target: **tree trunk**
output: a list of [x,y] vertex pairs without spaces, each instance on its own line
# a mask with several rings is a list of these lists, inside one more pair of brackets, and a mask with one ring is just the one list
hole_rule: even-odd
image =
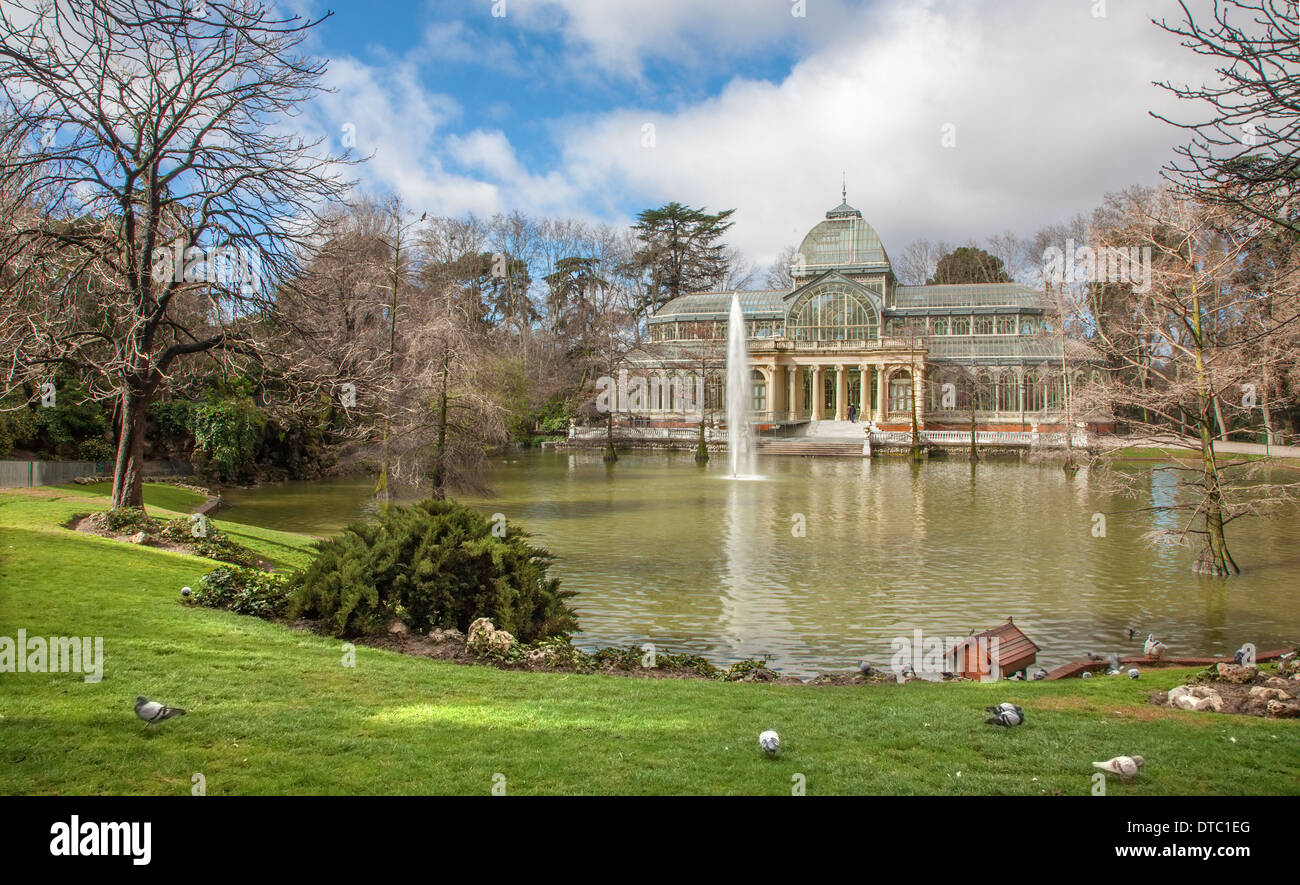
[[1195,364],[1198,411],[1197,417],[1202,455],[1202,485],[1205,498],[1204,519],[1204,545],[1194,566],[1194,571],[1203,574],[1223,577],[1239,574],[1240,570],[1229,552],[1224,529],[1221,491],[1215,458],[1211,423],[1212,393],[1203,356],[1203,340],[1200,305],[1195,280],[1195,267],[1193,263],[1192,276],[1193,343],[1195,350]]
[[113,508],[126,507],[143,507],[143,464],[146,418],[149,402],[148,394],[128,388],[123,393],[121,399],[121,419],[118,448],[115,466],[111,503]]
[[445,498],[446,474],[446,444],[447,436],[449,359],[444,353],[439,401],[439,423],[436,441],[432,475],[433,491],[433,496],[438,499]]
[[612,463],[617,461],[618,457],[614,446],[613,431],[613,411],[612,409],[607,412],[607,442],[603,457],[604,463]]

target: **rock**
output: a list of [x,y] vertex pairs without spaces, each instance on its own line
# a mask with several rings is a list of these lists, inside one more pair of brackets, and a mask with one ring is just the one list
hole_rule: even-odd
[[1264,684],[1269,687],[1285,690],[1288,690],[1294,687],[1286,680],[1277,676],[1267,677]]
[[405,635],[409,633],[409,628],[405,623],[398,619],[393,619],[387,626],[387,633],[391,635]]
[[1286,701],[1291,699],[1291,695],[1284,691],[1278,688],[1261,686],[1252,686],[1249,690],[1249,695],[1266,700]]
[[467,636],[466,644],[467,650],[477,655],[484,655],[488,654],[503,655],[511,649],[516,641],[513,635],[506,631],[496,629],[488,618],[480,618],[471,623]]
[[1218,663],[1217,668],[1217,679],[1233,684],[1246,684],[1252,682],[1258,672],[1258,668],[1254,666],[1246,666],[1223,663]]
[[793,685],[802,685],[803,681],[797,677],[790,675],[780,676],[776,684]]
[[146,533],[143,531],[139,531],[128,538],[128,542],[135,544],[143,544],[146,540]]
[[431,629],[428,634],[429,638],[436,643],[465,643],[465,635],[458,630],[454,629],[445,629],[436,627]]
[[1223,707],[1223,700],[1218,691],[1207,686],[1197,685],[1180,685],[1170,691],[1167,698],[1167,705],[1175,708],[1196,711],[1208,711],[1221,712]]
[[1277,718],[1295,718],[1300,717],[1300,703],[1287,701],[1273,700],[1267,701],[1267,714],[1272,717]]

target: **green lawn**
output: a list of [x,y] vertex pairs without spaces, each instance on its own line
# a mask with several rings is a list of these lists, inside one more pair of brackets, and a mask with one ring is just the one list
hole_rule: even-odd
[[[1109,783],[1110,794],[1300,793],[1300,723],[1164,710],[1146,704],[1147,692],[1182,682],[1187,672],[1151,672],[1138,681],[1107,678],[1066,682],[819,688],[511,672],[449,664],[358,647],[355,668],[343,667],[341,643],[246,617],[182,606],[177,592],[213,566],[209,561],[76,534],[60,527],[70,516],[103,506],[103,499],[80,487],[0,493],[0,635],[103,636],[106,660],[103,682],[88,685],[78,674],[0,674],[0,793],[189,794],[194,773],[205,775],[208,794],[355,793],[374,794],[489,793],[499,772],[509,793],[790,793],[793,775],[805,775],[808,793],[1088,794],[1092,761],[1124,753],[1147,757],[1145,774],[1133,784]],[[305,561],[308,538],[249,528],[239,540],[275,558]],[[149,731],[133,716],[132,702],[139,692],[191,710],[190,714]],[[1027,725],[1010,731],[982,725],[984,705],[1007,699],[1027,710]],[[766,759],[755,745],[759,730],[778,729],[785,745],[780,759]]]
[[[159,508],[186,514],[206,499],[203,495],[171,485],[146,483],[144,487],[144,498],[147,509]],[[111,482],[100,482],[91,484],[78,484],[74,483],[55,486],[53,488],[83,496],[108,497],[111,493]]]
[[[1105,452],[1105,457],[1114,460],[1159,461],[1174,460],[1199,462],[1200,453],[1190,449],[1179,447],[1128,446]],[[1232,461],[1251,461],[1262,460],[1266,457],[1262,454],[1240,453],[1216,451],[1216,460],[1220,463]],[[1283,466],[1300,468],[1300,459],[1274,457],[1270,459]]]

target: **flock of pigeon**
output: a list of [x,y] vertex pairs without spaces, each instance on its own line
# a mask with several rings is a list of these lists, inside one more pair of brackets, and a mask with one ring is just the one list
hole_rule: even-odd
[[[152,700],[143,695],[138,695],[135,704],[135,714],[148,725],[154,725],[170,718],[186,715],[186,709],[171,707]],[[1118,756],[1104,762],[1092,762],[1095,768],[1118,776],[1127,781],[1136,777],[1146,762],[1142,756]],[[1023,708],[1013,703],[1005,702],[984,709],[991,715],[984,721],[989,725],[1010,728],[1022,725],[1026,719]],[[769,757],[775,757],[780,751],[780,736],[775,730],[769,729],[760,733],[758,740],[760,749]],[[1157,659],[1166,646],[1149,633],[1144,647],[1147,657]],[[1121,671],[1119,654],[1112,654],[1109,658],[1108,675],[1118,675]],[[864,661],[859,664],[859,670],[869,677],[873,671],[871,665]],[[1135,667],[1127,671],[1130,678],[1137,679],[1140,673]],[[900,677],[900,681],[916,672],[909,666]],[[1046,677],[1046,672],[1040,669],[1032,678],[1038,680]],[[1088,653],[1089,660],[1103,660],[1101,656]],[[1089,678],[1092,674],[1085,671],[1082,678]],[[1130,639],[1135,632],[1130,630]]]
[[[1138,776],[1145,763],[1143,756],[1134,756],[1117,756],[1103,762],[1092,762],[1094,768],[1117,776],[1126,782]],[[985,711],[991,715],[984,721],[989,725],[1012,728],[1022,725],[1025,721],[1025,712],[1021,706],[1008,702],[1004,702],[997,705],[986,707]],[[776,757],[780,749],[780,736],[775,730],[769,729],[760,733],[758,740],[759,746],[768,757]]]

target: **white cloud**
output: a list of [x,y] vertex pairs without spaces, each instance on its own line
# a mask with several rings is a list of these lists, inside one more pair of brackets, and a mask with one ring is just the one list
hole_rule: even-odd
[[[574,59],[594,58],[635,77],[648,57],[690,57],[710,46],[722,55],[787,37],[808,47],[786,79],[776,83],[735,78],[716,96],[659,113],[628,104],[596,116],[540,121],[555,134],[562,159],[551,169],[526,168],[492,116],[420,88],[418,53],[377,68],[346,58],[331,65],[331,82],[341,90],[327,105],[327,117],[357,122],[360,152],[376,151],[365,176],[372,186],[400,191],[418,210],[439,213],[521,211],[626,220],[619,214],[627,205],[650,207],[669,200],[737,210],[732,242],[761,264],[798,239],[839,199],[840,171],[847,173],[850,202],[859,207],[895,254],[916,237],[962,241],[1010,228],[1023,234],[1096,205],[1104,192],[1155,178],[1182,134],[1148,115],[1149,108],[1191,114],[1150,82],[1161,79],[1202,81],[1209,67],[1149,20],[1178,12],[1164,0],[1108,4],[1105,18],[1093,18],[1094,0],[975,2],[968,0],[887,0],[853,14],[809,0],[808,20],[790,19],[787,3],[764,3],[764,15],[737,15],[733,3],[710,0],[511,0],[508,13],[528,28],[561,27]],[[443,20],[426,31],[425,48],[437,42],[444,57],[464,56],[465,29]],[[956,147],[941,146],[941,126],[955,125]],[[655,125],[656,147],[642,148],[643,126]],[[474,128],[451,134],[466,119]]]
[[[1106,18],[1092,18],[1092,3],[1045,4],[1035,0],[978,4],[948,0],[918,3],[899,0],[862,12],[849,33],[805,59],[779,84],[734,79],[721,95],[666,115],[629,109],[612,112],[571,133],[564,144],[565,172],[582,191],[629,193],[651,206],[668,199],[738,210],[732,239],[755,260],[767,261],[786,243],[795,243],[838,199],[841,170],[847,173],[850,198],[895,252],[921,235],[955,241],[1011,228],[1023,233],[1096,205],[1104,191],[1155,178],[1181,134],[1148,115],[1148,108],[1172,108],[1175,101],[1151,85],[1152,79],[1204,79],[1202,63],[1148,21],[1168,8],[1161,2],[1110,4]],[[656,147],[642,149],[639,139],[645,123],[656,126]],[[956,147],[941,146],[941,126],[955,125]]]

